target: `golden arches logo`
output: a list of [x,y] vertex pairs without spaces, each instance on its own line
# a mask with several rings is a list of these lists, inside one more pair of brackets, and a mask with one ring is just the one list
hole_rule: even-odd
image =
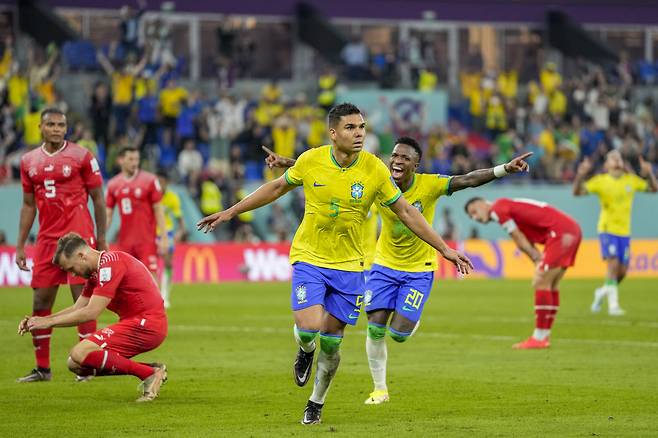
[[[202,247],[201,248],[191,247],[185,254],[183,264],[183,274],[182,279],[183,283],[200,282],[219,282],[218,264],[215,254],[210,248]],[[194,281],[192,278],[193,268],[195,273]],[[208,274],[206,277],[206,271]]]

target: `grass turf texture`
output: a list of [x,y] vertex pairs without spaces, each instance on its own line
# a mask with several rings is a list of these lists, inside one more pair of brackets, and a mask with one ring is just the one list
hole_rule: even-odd
[[[177,285],[173,290],[169,337],[158,350],[137,357],[142,361],[161,360],[169,366],[169,380],[155,403],[135,404],[137,379],[131,376],[101,377],[87,383],[75,383],[64,365],[68,350],[76,340],[74,329],[55,329],[51,351],[54,380],[48,383],[18,384],[14,380],[34,366],[30,338],[15,335],[19,318],[30,309],[30,289],[0,289],[0,436],[145,436],[309,436],[313,435],[348,436],[364,435],[379,436],[644,436],[658,434],[658,370],[658,350],[656,281],[631,279],[621,286],[621,301],[629,316],[615,318],[588,312],[593,289],[600,281],[565,281],[550,351],[512,351],[511,344],[528,336],[533,326],[532,295],[528,281],[437,281],[417,335],[403,346],[389,340],[389,387],[391,402],[377,407],[362,404],[372,388],[364,349],[365,317],[360,318],[357,328],[348,328],[342,347],[342,362],[324,408],[322,426],[303,427],[299,422],[313,383],[301,389],[293,385],[291,366],[296,350],[292,335],[288,284],[235,284],[187,286]],[[70,294],[62,288],[55,308],[70,304]],[[112,314],[103,314],[101,327],[115,320]]]

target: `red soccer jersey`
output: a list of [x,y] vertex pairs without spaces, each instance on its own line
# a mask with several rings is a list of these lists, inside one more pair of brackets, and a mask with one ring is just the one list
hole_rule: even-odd
[[106,202],[107,207],[112,208],[118,204],[121,220],[119,235],[119,244],[123,246],[129,246],[134,243],[147,240],[154,242],[156,238],[156,222],[153,205],[162,199],[163,194],[157,177],[153,174],[139,169],[133,177],[127,178],[121,173],[110,180],[107,187]]
[[82,295],[89,298],[93,295],[106,297],[111,299],[107,308],[118,315],[120,320],[137,317],[166,317],[163,302],[157,286],[151,274],[143,264],[129,254],[118,251],[106,251],[101,254],[98,269],[87,281],[83,290]]
[[60,150],[52,154],[48,153],[43,146],[24,154],[21,160],[21,179],[24,193],[34,193],[39,219],[38,241],[55,241],[68,232],[75,232],[88,239],[94,236],[94,224],[88,208],[89,190],[102,186],[102,179],[98,162],[90,152],[76,144],[66,141]]
[[491,217],[502,225],[505,230],[509,233],[518,228],[527,238],[532,243],[545,243],[548,238],[553,237],[567,231],[578,229],[578,225],[571,217],[546,203],[530,199],[515,199],[501,198],[492,203]]

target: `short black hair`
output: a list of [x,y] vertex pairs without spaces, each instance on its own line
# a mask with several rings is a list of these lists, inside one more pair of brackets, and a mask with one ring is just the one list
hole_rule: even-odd
[[473,203],[479,201],[484,201],[485,199],[481,197],[477,196],[479,197],[473,197],[468,200],[464,206],[464,210],[468,215],[468,207]]
[[138,152],[140,151],[138,147],[132,146],[128,145],[130,146],[125,146],[120,149],[118,153],[118,157],[122,157],[126,155],[129,152]]
[[414,139],[414,138],[406,136],[402,136],[404,137],[400,137],[396,140],[395,144],[402,144],[407,145],[414,149],[418,155],[419,157],[419,162],[422,157],[422,149],[418,142]]
[[346,102],[335,106],[330,110],[327,116],[327,122],[329,127],[335,127],[340,121],[341,117],[354,114],[361,114],[359,108],[352,104]]
[[61,110],[57,108],[51,107],[44,109],[41,113],[40,120],[43,120],[47,115],[52,114],[57,114],[66,117],[66,113]]

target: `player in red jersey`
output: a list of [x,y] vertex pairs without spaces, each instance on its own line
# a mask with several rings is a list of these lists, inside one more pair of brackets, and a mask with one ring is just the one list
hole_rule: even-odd
[[69,273],[87,279],[81,296],[74,305],[48,317],[27,316],[20,322],[18,330],[20,335],[30,331],[50,329],[54,327],[66,327],[96,319],[106,307],[119,316],[119,322],[97,331],[73,347],[68,362],[69,369],[80,376],[97,375],[133,375],[143,380],[143,393],[138,402],[151,401],[157,397],[161,385],[167,378],[166,366],[162,364],[148,364],[129,360],[134,356],[155,349],[163,342],[167,334],[167,318],[157,285],[145,266],[127,253],[116,251],[98,251],[91,248],[81,236],[75,233],[70,233],[59,239],[52,263]]
[[[167,253],[169,246],[165,223],[164,210],[160,203],[163,193],[157,177],[152,173],[139,169],[140,153],[138,149],[133,147],[125,147],[119,152],[118,161],[122,171],[108,182],[106,198],[108,229],[111,223],[114,207],[118,206],[121,221],[118,242],[119,250],[129,253],[139,260],[155,275],[158,268],[158,253],[163,256]],[[159,240],[156,231],[156,226],[160,233]]]
[[[515,344],[514,349],[527,349],[548,348],[550,344],[550,331],[559,307],[559,283],[565,273],[567,268],[573,266],[582,237],[580,226],[571,217],[546,203],[528,199],[513,199],[501,198],[492,203],[482,198],[477,197],[469,200],[465,206],[466,213],[474,220],[486,224],[492,219],[499,223],[510,235],[519,249],[527,255],[536,265],[533,283],[535,291],[535,305],[536,327],[532,336],[525,341]],[[543,254],[533,245],[544,244]]]
[[[67,121],[64,113],[56,109],[47,109],[42,112],[40,127],[44,142],[41,146],[23,155],[20,166],[23,196],[16,253],[16,263],[21,270],[28,271],[25,250],[25,244],[37,212],[39,213],[39,230],[37,236],[31,285],[33,289],[33,316],[48,316],[51,312],[59,285],[69,283],[74,301],[78,298],[82,290],[82,280],[66,273],[51,263],[59,237],[68,232],[74,231],[81,235],[91,246],[106,249],[105,233],[106,217],[103,203],[102,180],[98,162],[88,150],[66,140]],[[51,329],[32,331],[32,337],[36,359],[36,367],[28,374],[17,381],[22,382],[49,381],[52,376],[50,370],[50,345]],[[82,340],[97,329],[94,320],[78,325],[79,336]],[[96,239],[94,235],[94,225],[88,207],[88,197],[93,200],[96,229]]]

